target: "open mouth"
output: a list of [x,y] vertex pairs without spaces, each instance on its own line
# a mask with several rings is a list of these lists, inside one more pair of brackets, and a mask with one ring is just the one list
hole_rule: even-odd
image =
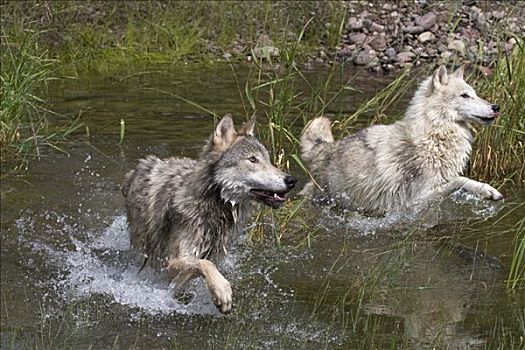
[[493,123],[497,116],[497,114],[493,115],[495,116],[488,117],[484,117],[476,115],[473,116],[477,118],[484,124],[488,124]]
[[284,204],[286,198],[286,192],[275,192],[264,190],[255,189],[251,189],[250,192],[255,199],[273,208],[278,208]]

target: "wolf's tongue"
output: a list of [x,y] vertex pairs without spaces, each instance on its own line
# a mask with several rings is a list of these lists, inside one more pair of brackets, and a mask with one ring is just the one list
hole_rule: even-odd
[[274,193],[273,197],[276,199],[280,200],[284,200],[285,199],[284,197],[280,197],[277,193]]

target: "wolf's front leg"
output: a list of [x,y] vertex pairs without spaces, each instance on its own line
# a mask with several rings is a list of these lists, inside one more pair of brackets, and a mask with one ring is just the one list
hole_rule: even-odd
[[221,313],[229,313],[232,308],[232,290],[230,284],[218,270],[213,262],[204,259],[190,258],[174,258],[169,260],[167,269],[170,276],[178,283],[182,285],[192,279],[200,276],[204,278],[206,282],[215,304]]
[[451,192],[458,189],[461,189],[465,191],[481,197],[485,199],[500,200],[504,197],[502,194],[494,188],[488,184],[480,182],[464,177],[459,177],[452,181],[448,184],[451,190]]

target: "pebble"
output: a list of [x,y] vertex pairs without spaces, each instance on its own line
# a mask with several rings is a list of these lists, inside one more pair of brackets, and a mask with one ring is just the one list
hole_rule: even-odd
[[423,32],[424,30],[425,29],[421,26],[420,26],[410,25],[412,26],[405,27],[402,29],[403,31],[404,32],[412,34],[418,34]]
[[436,24],[437,20],[437,16],[434,12],[430,12],[421,17],[416,21],[416,25],[423,27],[424,30],[427,30],[431,28]]
[[363,33],[354,33],[349,36],[349,41],[354,44],[360,44],[364,42],[367,36]]
[[465,43],[461,40],[450,40],[448,44],[448,49],[451,50],[455,51],[463,55],[465,54],[466,47]]
[[419,42],[424,43],[429,41],[433,41],[435,39],[435,35],[431,32],[427,32],[429,31],[422,33],[418,36],[418,38]]
[[354,63],[358,65],[366,65],[373,61],[376,57],[377,53],[373,50],[361,50],[354,60]]
[[401,52],[396,55],[396,62],[403,63],[411,62],[415,55],[413,52],[407,51],[403,51],[405,52]]
[[[517,46],[515,37],[525,37],[525,7],[521,9],[505,2],[491,2],[469,1],[459,2],[457,7],[452,8],[448,3],[418,0],[391,2],[365,2],[355,1],[345,2],[345,8],[349,17],[345,24],[341,41],[332,47],[324,46],[308,60],[309,67],[314,64],[326,65],[328,62],[349,60],[370,70],[381,70],[389,71],[403,66],[425,64],[435,60],[444,61],[454,60],[458,62],[466,59],[481,63],[483,67],[492,63],[501,51],[509,53]],[[253,45],[237,37],[227,50],[220,50],[218,46],[213,49],[225,59],[245,55],[247,60]],[[256,57],[279,56],[279,49],[265,32],[258,37],[253,52]],[[335,24],[326,22],[323,28],[330,28]],[[453,15],[455,20],[448,21]]]

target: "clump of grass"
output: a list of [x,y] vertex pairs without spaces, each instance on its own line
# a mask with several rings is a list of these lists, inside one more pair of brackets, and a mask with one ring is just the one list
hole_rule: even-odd
[[[63,152],[57,145],[60,140],[64,140],[68,135],[83,125],[77,119],[63,118],[47,108],[45,97],[50,82],[60,79],[57,74],[58,61],[47,57],[46,52],[42,52],[38,45],[38,38],[41,33],[30,31],[16,33],[8,32],[2,25],[1,30],[1,59],[2,63],[0,73],[0,138],[1,162],[11,160],[15,170],[27,165],[29,156],[40,157],[42,147],[51,147]],[[17,36],[21,38],[11,40]]]
[[510,55],[502,54],[496,65],[493,77],[479,80],[475,84],[482,97],[501,106],[501,116],[496,125],[488,128],[482,128],[476,138],[476,142],[470,164],[470,172],[481,180],[495,182],[525,183],[525,123],[525,59],[525,44],[524,40],[518,40],[516,46]]
[[2,64],[0,78],[0,93],[1,97],[0,108],[0,147],[2,151],[2,157],[14,154],[25,155],[34,149],[38,155],[40,144],[47,142],[47,137],[42,136],[42,130],[47,128],[48,122],[45,115],[49,112],[46,108],[43,97],[48,82],[54,79],[54,70],[56,61],[46,58],[44,54],[36,54],[35,45],[35,33],[27,33],[19,46],[11,43],[2,27]]

